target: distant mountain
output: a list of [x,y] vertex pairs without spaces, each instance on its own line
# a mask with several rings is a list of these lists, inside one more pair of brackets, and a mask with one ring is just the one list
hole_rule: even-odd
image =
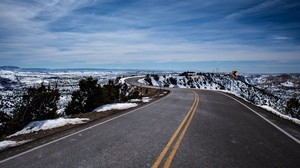
[[0,66],[0,70],[13,70],[20,69],[20,67],[14,66]]

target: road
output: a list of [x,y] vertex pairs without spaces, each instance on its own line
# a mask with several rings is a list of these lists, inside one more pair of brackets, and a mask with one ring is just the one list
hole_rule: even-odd
[[[0,156],[0,167],[8,168],[13,167],[113,167],[220,167],[300,167],[300,145],[298,140],[300,133],[300,127],[268,114],[264,111],[245,102],[240,103],[227,95],[212,91],[181,89],[171,89],[171,93],[167,96],[146,106],[95,122],[64,133],[60,136],[50,136],[37,142],[26,144],[3,153]],[[252,111],[254,111],[275,123],[278,129]],[[129,80],[131,84],[137,80]]]

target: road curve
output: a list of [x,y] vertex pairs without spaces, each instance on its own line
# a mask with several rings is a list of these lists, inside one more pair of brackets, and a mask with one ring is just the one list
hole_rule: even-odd
[[[13,155],[8,151],[0,154],[0,167],[8,168],[13,167],[153,167],[161,167],[165,165],[172,167],[299,167],[300,145],[247,108],[228,96],[212,91],[181,89],[170,89],[171,93],[166,97],[146,106],[106,119],[100,120],[84,128],[65,133],[65,135],[58,138],[51,136],[44,139],[42,145],[37,145],[30,149],[18,153],[18,147],[14,149],[15,153]],[[271,116],[272,121],[282,126],[294,135],[300,135],[299,127]],[[265,113],[255,107],[245,102],[248,106],[261,113]],[[137,84],[135,79],[129,79],[130,84]]]

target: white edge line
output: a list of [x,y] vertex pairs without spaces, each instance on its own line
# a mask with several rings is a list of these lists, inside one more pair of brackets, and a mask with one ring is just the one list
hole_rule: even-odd
[[165,99],[174,93],[170,90],[171,93],[169,94],[165,97],[161,99],[155,101],[151,103],[126,113],[115,117],[102,122],[86,128],[68,135],[62,137],[52,141],[36,147],[20,153],[16,155],[10,157],[0,161],[0,163],[3,163],[10,160],[21,156],[31,152],[49,145],[67,138],[80,133],[88,130],[93,128],[111,121],[127,115],[132,113],[149,106],[159,102]]
[[252,109],[251,108],[240,101],[226,94],[220,92],[216,92],[218,93],[226,96],[229,97],[242,105],[257,115],[273,126],[287,136],[299,144],[300,144],[300,140],[299,140],[295,137],[284,130],[272,122],[266,118],[264,117],[260,114],[254,110]]

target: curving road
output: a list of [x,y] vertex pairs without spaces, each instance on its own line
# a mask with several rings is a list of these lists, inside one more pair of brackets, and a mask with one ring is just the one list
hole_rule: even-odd
[[[224,94],[212,91],[181,89],[170,89],[171,93],[167,96],[146,106],[104,119],[55,135],[9,150],[0,154],[0,167],[8,168],[13,167],[105,167],[204,167],[300,167],[300,146],[299,142],[300,136],[300,131],[299,127],[238,99]],[[137,79],[128,79],[127,82],[137,85]]]

